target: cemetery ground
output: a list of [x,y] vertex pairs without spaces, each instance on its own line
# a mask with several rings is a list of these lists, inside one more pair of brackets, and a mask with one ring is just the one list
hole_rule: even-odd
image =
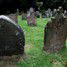
[[[0,60],[0,67],[63,67],[67,67],[67,49],[65,48],[64,48],[60,51],[58,53],[54,53],[50,54],[44,51],[43,52],[44,40],[44,28],[47,23],[48,18],[47,20],[47,18],[43,19],[41,23],[40,21],[41,21],[39,18],[37,20],[37,26],[29,26],[27,25],[27,21],[25,20],[22,21],[20,18],[20,16],[18,16],[18,19],[19,23],[18,23],[22,28],[24,30],[25,38],[25,54],[23,56],[22,55],[18,61],[18,57],[17,60],[13,59],[9,60],[6,60],[4,64],[3,64],[3,60],[2,62]],[[1,64],[2,64],[4,65],[2,66]],[[66,45],[67,47],[67,42]]]
[[[19,24],[22,28],[24,30],[25,38],[25,55],[23,57],[23,59],[22,59],[17,63],[19,67],[67,67],[67,49],[65,48],[64,48],[60,51],[57,53],[50,54],[44,51],[43,52],[44,40],[44,28],[46,24],[48,19],[46,18],[41,21],[43,22],[40,22],[40,19],[37,19],[37,26],[31,27],[27,25],[27,21],[25,20],[21,21],[20,16],[19,18],[18,21],[19,19]],[[67,46],[67,43],[66,44]]]

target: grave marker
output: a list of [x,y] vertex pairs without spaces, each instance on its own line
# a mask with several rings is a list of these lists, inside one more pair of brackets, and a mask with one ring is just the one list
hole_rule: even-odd
[[22,29],[12,20],[6,16],[2,15],[0,17],[0,56],[7,56],[14,55],[23,54],[24,52],[24,48],[25,42],[24,33]]
[[65,44],[67,36],[67,18],[65,18],[61,10],[61,8],[59,8],[55,17],[51,19],[52,20],[48,22],[45,28],[44,33],[45,34],[44,37],[44,50],[50,53],[56,52],[60,50],[65,47],[66,47]]
[[31,9],[27,12],[27,21],[28,25],[32,26],[36,26],[36,20],[35,13],[33,8],[29,8]]

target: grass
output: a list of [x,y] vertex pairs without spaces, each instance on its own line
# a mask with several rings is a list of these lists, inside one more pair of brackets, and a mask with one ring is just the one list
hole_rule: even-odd
[[19,23],[18,23],[24,31],[25,37],[25,53],[24,58],[21,59],[17,64],[18,67],[65,67],[66,64],[67,66],[67,49],[63,49],[57,53],[49,54],[44,51],[43,51],[42,47],[43,49],[44,43],[43,45],[44,35],[44,28],[46,24],[48,19],[43,19],[41,23],[39,18],[38,20],[37,18],[37,26],[35,27],[31,27],[27,25],[27,21],[25,20],[22,21],[19,16],[18,19]]

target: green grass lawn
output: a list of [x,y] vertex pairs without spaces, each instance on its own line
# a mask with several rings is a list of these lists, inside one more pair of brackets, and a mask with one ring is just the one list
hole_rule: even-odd
[[40,19],[37,19],[37,26],[36,27],[32,27],[28,26],[26,20],[24,20],[22,21],[19,16],[18,19],[19,23],[18,23],[22,28],[24,30],[25,38],[25,54],[21,60],[17,63],[18,67],[65,67],[66,64],[67,66],[67,49],[63,49],[59,52],[57,53],[49,54],[44,51],[43,52],[44,40],[44,28],[46,24],[48,19],[43,19],[43,22],[40,22]]

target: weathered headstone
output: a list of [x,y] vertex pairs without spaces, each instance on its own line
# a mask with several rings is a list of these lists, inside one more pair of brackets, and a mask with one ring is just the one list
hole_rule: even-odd
[[52,12],[50,8],[47,10],[47,11],[49,15],[48,16],[48,17],[52,17]]
[[30,8],[29,12],[27,14],[27,21],[28,25],[32,26],[36,26],[36,22],[35,13],[33,8]]
[[8,17],[15,21],[17,24],[18,22],[18,18],[17,14],[9,14]]
[[38,19],[40,16],[40,12],[38,11],[36,11],[35,14]]
[[27,24],[30,25],[30,13],[31,12],[27,11]]
[[0,17],[0,56],[7,56],[14,55],[23,54],[24,52],[24,48],[25,42],[24,33],[22,29],[18,26],[19,25],[14,22],[14,21],[7,17],[3,15],[1,16]]
[[54,9],[52,13],[53,18],[56,14],[57,13],[57,9]]
[[67,18],[67,10],[64,11],[64,16],[66,16]]
[[67,35],[67,18],[65,18],[61,10],[61,8],[59,8],[55,17],[51,19],[52,20],[48,22],[45,28],[44,33],[45,34],[44,37],[44,50],[51,53],[56,52],[63,48],[64,46],[65,48],[65,44]]
[[46,17],[48,18],[49,16],[49,14],[47,10],[45,12]]
[[52,17],[52,12],[50,8],[49,9],[45,11],[45,16],[48,18]]
[[23,12],[21,15],[22,20],[26,20],[26,13]]
[[20,13],[19,14],[19,9],[17,8],[16,14],[19,15]]

